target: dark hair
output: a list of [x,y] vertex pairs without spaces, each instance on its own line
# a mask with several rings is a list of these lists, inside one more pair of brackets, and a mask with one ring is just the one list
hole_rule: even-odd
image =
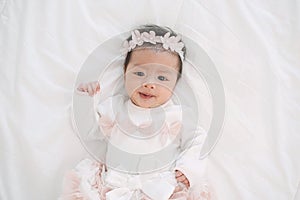
[[[143,32],[147,32],[154,31],[156,34],[156,36],[163,36],[167,33],[170,32],[170,37],[173,36],[177,37],[177,33],[176,33],[171,29],[168,27],[164,27],[152,24],[149,24],[141,26],[139,28],[135,29],[142,33]],[[144,42],[143,45],[142,45],[137,48],[150,47],[156,47],[155,49],[159,51],[168,51],[163,48],[161,43],[154,44],[146,42]],[[132,51],[131,51],[127,53],[124,63],[124,72],[126,72],[127,66],[130,60]],[[177,54],[179,59],[179,66],[178,73],[179,71],[178,78],[181,76],[182,70],[182,66],[183,64],[179,54]],[[186,48],[184,46],[182,49],[183,53],[183,57],[185,57],[186,52]],[[127,42],[128,41],[132,40],[132,36],[131,36],[127,38]]]

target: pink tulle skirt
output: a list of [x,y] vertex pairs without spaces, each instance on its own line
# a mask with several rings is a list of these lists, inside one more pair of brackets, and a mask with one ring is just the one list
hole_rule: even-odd
[[[102,167],[103,165],[97,162],[85,159],[73,170],[68,171],[64,176],[63,187],[63,191],[61,196],[60,196],[59,200],[106,200],[106,194],[110,192],[111,190],[116,189],[106,184],[101,177],[103,172]],[[207,183],[203,183],[203,185],[193,190],[180,185],[180,184],[176,187],[173,193],[169,198],[169,200],[212,200],[212,194]],[[130,199],[139,200],[152,200],[148,196],[141,191],[136,191]]]

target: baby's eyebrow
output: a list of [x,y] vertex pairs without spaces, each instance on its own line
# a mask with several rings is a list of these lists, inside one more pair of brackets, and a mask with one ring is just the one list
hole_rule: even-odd
[[172,70],[157,70],[158,73],[173,74],[175,72]]
[[163,71],[160,70],[156,71],[156,73],[161,74],[167,74],[167,75],[171,74],[171,73],[167,71]]
[[143,65],[137,64],[133,64],[132,68],[135,69],[140,69],[144,68]]
[[[134,63],[133,65],[134,69],[148,70],[149,68],[151,71],[151,64],[144,64]],[[164,68],[169,68],[167,69],[155,69],[155,72],[160,73],[168,74],[172,74],[177,73],[175,69],[169,69],[170,68],[172,67],[166,67]],[[156,66],[155,63],[154,66]]]

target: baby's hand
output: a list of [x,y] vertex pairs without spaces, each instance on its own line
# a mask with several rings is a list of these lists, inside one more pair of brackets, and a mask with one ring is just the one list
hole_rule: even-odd
[[78,91],[82,92],[86,92],[91,96],[92,96],[99,92],[100,90],[100,85],[98,81],[93,81],[95,82],[84,83],[80,83],[77,89]]
[[188,179],[187,178],[181,171],[177,170],[175,170],[175,174],[176,178],[177,181],[182,183],[183,184],[188,188],[189,188],[190,184]]

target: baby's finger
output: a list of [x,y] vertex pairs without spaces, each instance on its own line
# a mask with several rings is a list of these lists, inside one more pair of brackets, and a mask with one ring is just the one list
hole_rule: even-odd
[[97,85],[96,90],[98,93],[100,90],[100,85],[97,81]]
[[184,174],[176,174],[175,178],[176,177],[184,176]]
[[176,177],[186,176],[183,174],[175,174],[177,175],[174,177],[178,178]]
[[95,94],[96,90],[96,89],[95,85],[91,83],[90,86],[93,94]]
[[84,87],[83,83],[80,83],[77,88],[77,90],[84,92],[85,90],[84,91]]
[[190,187],[190,183],[189,183],[188,179],[186,179],[178,183],[184,184],[182,185],[185,185],[186,188],[189,188]]
[[184,181],[186,178],[185,176],[178,176],[180,177],[176,177],[176,180],[180,182]]
[[180,176],[184,174],[180,171],[176,170],[175,174],[177,178],[177,176]]
[[92,84],[93,92],[96,93],[97,93],[97,89],[98,85],[97,82]]
[[190,184],[188,180],[185,180],[183,183],[185,184],[188,189],[190,185]]
[[91,85],[89,83],[88,86],[88,92],[90,96],[93,96],[93,90]]

